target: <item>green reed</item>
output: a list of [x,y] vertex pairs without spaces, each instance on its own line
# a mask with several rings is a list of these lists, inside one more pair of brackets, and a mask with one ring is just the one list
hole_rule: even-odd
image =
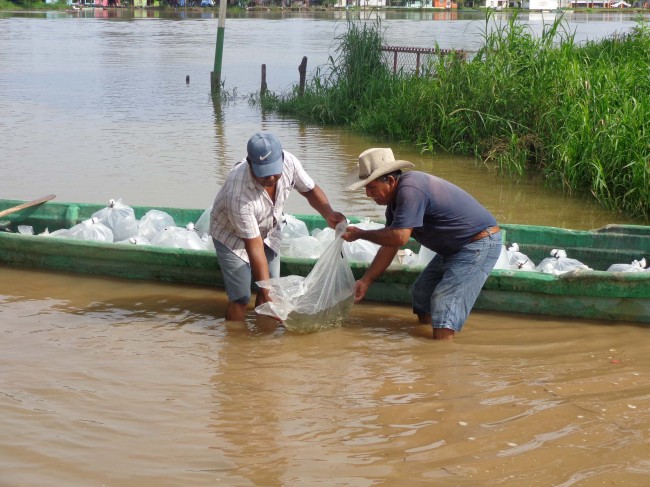
[[335,38],[338,45],[329,60],[329,64],[318,68],[315,75],[307,84],[303,96],[299,96],[297,86],[290,94],[280,95],[269,93],[262,97],[261,103],[263,108],[276,110],[282,113],[290,114],[315,122],[327,124],[354,124],[358,111],[364,108],[365,104],[383,97],[381,90],[391,79],[391,73],[382,62],[381,52],[382,40],[379,23],[369,24],[355,23],[349,22],[347,31]]
[[348,30],[337,38],[338,48],[327,66],[321,68],[309,82],[302,97],[296,89],[285,95],[269,94],[262,99],[262,106],[317,123],[347,125],[359,131],[418,146],[424,151],[441,151],[473,155],[505,172],[521,174],[531,170],[543,174],[547,183],[590,194],[605,207],[626,212],[629,216],[649,218],[650,212],[650,31],[642,21],[629,34],[577,45],[562,18],[545,27],[541,35],[534,34],[514,17],[504,24],[497,24],[488,16],[479,52],[466,60],[454,55],[438,56],[419,73],[393,72],[381,62],[383,38],[380,24],[348,23]]

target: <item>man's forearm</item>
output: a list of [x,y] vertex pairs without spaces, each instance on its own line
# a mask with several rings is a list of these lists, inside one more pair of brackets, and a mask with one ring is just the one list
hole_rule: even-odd
[[366,240],[379,245],[398,248],[407,243],[410,236],[410,231],[398,230],[387,228],[372,230],[366,230],[358,229],[357,232],[358,238]]
[[398,250],[398,247],[391,247],[381,246],[371,264],[361,280],[365,281],[369,285],[383,273],[389,266],[392,262]]
[[314,209],[326,219],[333,211],[333,210],[325,194],[317,184],[313,189],[305,193],[302,193],[305,197],[310,205]]

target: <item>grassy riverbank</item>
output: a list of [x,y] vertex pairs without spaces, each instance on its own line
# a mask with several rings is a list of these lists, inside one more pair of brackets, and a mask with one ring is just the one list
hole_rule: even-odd
[[490,31],[488,18],[481,50],[467,61],[455,56],[443,56],[424,68],[424,76],[404,72],[396,74],[382,61],[382,25],[350,23],[348,31],[338,38],[338,47],[328,67],[322,69],[308,82],[303,96],[299,96],[297,88],[289,94],[269,94],[261,99],[262,107],[313,122],[349,126],[358,132],[383,136],[392,141],[414,144],[423,150],[475,155],[483,161],[497,165],[505,172],[522,174],[528,171],[541,171],[548,184],[590,194],[605,207],[646,219],[650,217],[650,95],[650,27],[640,23],[628,35],[577,45],[561,20],[546,28],[541,36],[536,36],[514,18]]

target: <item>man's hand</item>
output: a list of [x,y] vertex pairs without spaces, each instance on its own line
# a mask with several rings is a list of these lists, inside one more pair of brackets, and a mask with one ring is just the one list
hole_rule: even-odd
[[348,242],[352,242],[358,240],[362,236],[363,230],[357,227],[353,226],[348,226],[345,231],[341,236],[342,239]]
[[365,296],[369,287],[369,286],[365,281],[361,280],[357,280],[355,283],[355,298],[354,302],[355,304],[360,302]]
[[341,222],[346,220],[346,218],[342,213],[333,211],[327,216],[326,220],[329,227],[334,228],[335,228],[337,224]]
[[[256,308],[261,305],[268,302],[273,302],[269,295],[269,289],[265,288],[259,288],[256,298],[255,305]],[[276,316],[267,315],[271,318],[275,320],[280,324],[284,323],[282,319]]]
[[271,302],[272,301],[270,297],[269,296],[269,289],[265,288],[260,288],[257,293],[256,297],[255,306],[256,307],[267,302]]

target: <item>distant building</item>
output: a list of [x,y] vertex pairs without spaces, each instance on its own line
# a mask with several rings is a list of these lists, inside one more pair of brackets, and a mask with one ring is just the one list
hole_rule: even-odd
[[608,8],[611,2],[608,0],[571,0],[571,7],[576,8]]
[[[426,8],[449,9],[458,9],[458,4],[451,0],[406,0],[404,7],[409,8]],[[366,8],[394,6],[392,0],[337,0],[336,7],[342,8],[349,7],[357,7]]]
[[508,8],[509,6],[509,1],[507,0],[486,0],[485,7],[489,9],[495,9],[500,10],[504,8]]
[[530,10],[556,10],[560,7],[559,0],[525,0],[523,3],[523,8]]
[[386,0],[337,0],[336,6],[345,8],[346,6],[353,7],[371,8],[374,7],[386,7]]

